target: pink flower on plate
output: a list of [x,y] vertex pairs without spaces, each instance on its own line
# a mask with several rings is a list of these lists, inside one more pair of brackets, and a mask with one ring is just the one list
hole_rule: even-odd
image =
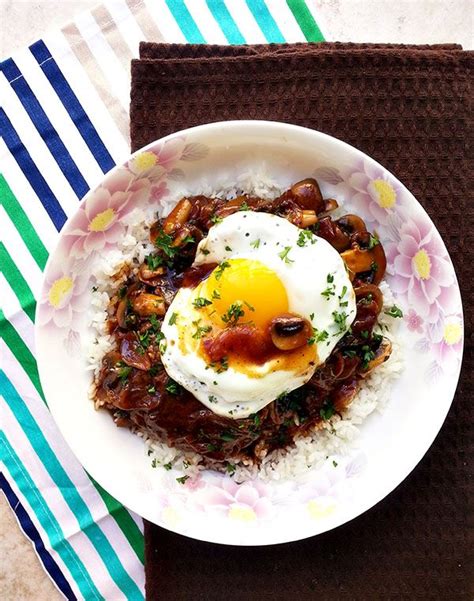
[[422,334],[423,331],[423,321],[421,317],[411,308],[405,315],[405,321],[409,330],[415,332]]
[[149,192],[149,182],[145,179],[136,179],[126,171],[119,171],[110,176],[105,183],[94,191],[85,204],[78,212],[74,219],[71,230],[66,235],[66,240],[70,245],[69,253],[74,257],[84,258],[94,252],[98,252],[116,244],[121,238],[125,231],[125,226],[120,220],[142,202]]
[[182,158],[186,145],[184,139],[180,138],[174,138],[152,148],[152,149],[139,152],[128,161],[128,167],[133,174],[140,177],[146,177],[153,181],[161,179],[167,172],[171,170],[178,161]]
[[443,373],[454,374],[458,368],[461,358],[463,343],[463,329],[462,318],[460,314],[449,314],[441,317],[437,323],[429,325],[427,329],[427,337],[419,342],[417,348],[421,348],[422,345],[429,346],[429,351],[433,358],[433,362],[429,369],[431,374],[438,374]]
[[387,271],[391,274],[390,284],[393,292],[406,298],[408,306],[414,310],[420,317],[431,323],[437,322],[441,308],[445,309],[451,304],[453,291],[451,287],[454,282],[453,271],[440,238],[432,224],[422,215],[417,219],[412,218],[401,224],[397,242],[388,242],[385,246],[388,263]]
[[216,510],[233,520],[245,522],[251,522],[272,516],[273,507],[268,495],[267,486],[256,480],[246,482],[242,484],[238,484],[228,477],[216,478],[207,483],[207,487],[199,489],[195,494],[195,501],[202,510]]
[[361,215],[367,222],[383,225],[387,224],[387,219],[400,204],[401,200],[400,187],[393,177],[383,168],[368,161],[363,161],[360,168],[348,174],[344,179],[344,183],[351,200],[356,206]]
[[81,273],[74,273],[69,269],[67,265],[63,266],[57,263],[48,270],[47,277],[43,289],[42,296],[40,301],[41,305],[38,320],[40,325],[44,326],[48,324],[53,325],[59,328],[70,328],[75,331],[74,323],[80,313],[84,312],[88,308],[89,298],[86,292],[88,285],[88,277]]
[[162,181],[157,184],[153,185],[150,190],[150,201],[157,204],[161,204],[161,199],[169,193],[168,187],[165,181]]

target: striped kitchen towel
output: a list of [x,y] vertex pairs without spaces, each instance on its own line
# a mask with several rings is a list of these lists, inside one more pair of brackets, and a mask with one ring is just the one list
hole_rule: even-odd
[[67,218],[77,210],[79,200],[116,164],[123,162],[129,153],[128,111],[130,80],[129,74],[130,60],[138,55],[138,44],[142,40],[186,43],[252,43],[321,41],[323,37],[317,24],[314,6],[302,0],[114,0],[79,16],[74,22],[19,51],[0,64],[0,378],[1,408],[0,457],[2,461],[0,485],[26,536],[30,538],[43,566],[67,599],[144,599],[143,540],[141,519],[124,508],[85,473],[62,438],[49,414],[36,367],[33,328],[35,309],[45,263]]

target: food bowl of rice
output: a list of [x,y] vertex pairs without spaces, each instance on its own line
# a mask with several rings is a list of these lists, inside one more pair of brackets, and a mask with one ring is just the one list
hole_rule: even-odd
[[462,305],[454,269],[439,233],[419,203],[391,173],[361,151],[320,132],[275,122],[241,121],[204,125],[167,136],[134,153],[87,195],[61,232],[60,240],[47,265],[36,324],[39,373],[49,406],[68,444],[88,472],[125,506],[160,526],[197,539],[226,544],[259,545],[287,542],[319,534],[353,519],[389,494],[419,462],[441,427],[455,392],[462,355]]

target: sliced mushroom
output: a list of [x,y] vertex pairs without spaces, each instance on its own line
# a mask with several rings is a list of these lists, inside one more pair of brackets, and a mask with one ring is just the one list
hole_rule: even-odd
[[286,219],[298,227],[302,228],[306,228],[317,223],[318,219],[314,210],[304,210],[296,208],[288,211],[286,215]]
[[148,370],[151,366],[151,362],[149,357],[144,350],[139,341],[135,333],[131,332],[122,338],[120,349],[120,353],[124,362],[129,366],[142,370]]
[[302,209],[313,210],[317,213],[325,210],[325,204],[318,184],[316,180],[312,178],[307,178],[296,183],[291,187],[290,192],[291,197]]
[[116,315],[117,322],[120,327],[122,328],[126,328],[126,317],[128,305],[128,298],[126,297],[119,301],[119,302],[117,306]]
[[377,367],[389,359],[392,351],[392,346],[391,341],[384,337],[378,348],[375,352],[375,356],[368,364],[366,368],[363,373],[363,377],[365,377],[373,371]]
[[324,212],[328,213],[338,208],[339,206],[337,200],[333,199],[325,199],[324,202]]
[[383,295],[379,287],[373,284],[364,284],[364,285],[354,288],[354,292],[356,297],[357,302],[361,301],[365,304],[369,304],[369,298],[370,302],[374,302],[377,309],[377,314],[379,314],[382,309],[383,305]]
[[165,268],[162,266],[158,267],[154,270],[150,269],[146,263],[142,263],[139,269],[138,276],[141,281],[147,284],[155,280],[165,273]]
[[356,215],[351,214],[347,214],[338,219],[337,219],[336,223],[347,233],[352,234],[355,232],[363,232],[367,231],[365,223],[362,218]]
[[278,316],[273,319],[270,324],[270,331],[272,342],[278,349],[286,351],[293,350],[307,344],[308,340],[312,334],[312,327],[309,321],[298,315],[286,313]]
[[341,253],[341,257],[344,261],[349,270],[356,274],[367,272],[371,272],[371,282],[376,285],[381,281],[385,273],[386,265],[386,260],[385,253],[381,244],[379,243],[370,248],[371,235],[365,231],[357,232],[351,235],[351,248]]
[[164,315],[166,311],[165,303],[163,298],[153,294],[142,292],[132,300],[132,306],[134,311],[139,315],[143,317],[154,315]]
[[350,244],[350,236],[341,229],[336,222],[332,220],[330,216],[325,216],[319,220],[317,234],[331,244],[339,253],[349,248]]
[[169,235],[175,232],[182,226],[186,223],[191,212],[192,208],[192,205],[188,198],[182,198],[177,204],[164,221],[163,228],[164,233]]

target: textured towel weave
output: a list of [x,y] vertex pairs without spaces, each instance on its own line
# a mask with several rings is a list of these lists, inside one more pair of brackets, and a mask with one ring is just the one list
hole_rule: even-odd
[[467,462],[473,450],[472,426],[473,408],[472,324],[474,312],[472,257],[472,183],[469,170],[469,144],[472,139],[471,109],[473,53],[462,51],[457,45],[414,47],[344,44],[240,47],[192,46],[141,44],[141,59],[132,62],[131,135],[133,150],[174,131],[203,123],[232,119],[262,119],[289,122],[323,131],[358,147],[388,168],[410,189],[427,210],[445,240],[460,279],[465,311],[466,338],[464,367],[454,404],[436,441],[415,471],[387,498],[361,517],[331,532],[301,542],[264,548],[222,547],[186,539],[149,524],[145,524],[147,593],[149,599],[241,600],[334,599],[471,599],[471,541],[466,522],[472,483]]

